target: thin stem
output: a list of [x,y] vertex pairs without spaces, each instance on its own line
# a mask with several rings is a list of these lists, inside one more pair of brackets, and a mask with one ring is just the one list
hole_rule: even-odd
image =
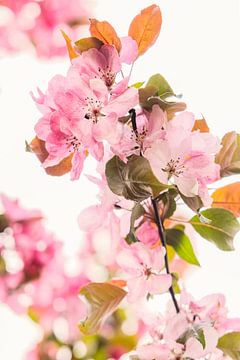
[[130,78],[132,74],[134,63],[132,63],[131,68],[129,74],[129,80],[130,82]]
[[131,109],[130,108],[129,113],[131,117],[131,121],[133,130],[137,136],[138,134],[136,119],[136,111],[135,109]]
[[[166,272],[171,275],[169,267],[168,255],[167,254],[166,240],[164,232],[164,229],[162,221],[159,215],[156,199],[152,198],[152,202],[154,213],[156,225],[157,225],[160,239],[161,242],[166,251],[165,258],[164,256]],[[180,311],[175,295],[172,285],[169,289],[170,294],[177,313],[181,312]]]
[[[129,110],[129,112],[131,119],[132,127],[136,137],[136,141],[137,141],[139,133],[138,135],[138,132],[136,118],[136,110],[133,108]],[[143,156],[141,146],[139,146],[140,156]]]

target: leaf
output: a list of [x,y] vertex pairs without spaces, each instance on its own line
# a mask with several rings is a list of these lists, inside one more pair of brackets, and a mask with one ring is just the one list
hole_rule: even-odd
[[180,195],[185,204],[192,210],[195,212],[199,212],[199,210],[203,207],[203,203],[200,197],[198,196],[191,197],[187,197],[181,193],[180,194]]
[[176,209],[176,203],[175,199],[178,194],[178,192],[174,189],[168,189],[170,190],[166,192],[159,197],[159,200],[163,202],[164,206],[164,208],[161,216],[163,221],[164,220],[169,218],[172,216]]
[[126,239],[127,243],[131,244],[131,243],[139,241],[137,240],[135,233],[135,221],[145,214],[145,210],[143,206],[139,203],[136,203],[132,210],[130,221],[130,230],[126,237]]
[[212,207],[224,208],[225,209],[232,211],[236,217],[240,217],[240,182],[236,182],[225,186],[218,189],[212,194],[213,202]]
[[70,60],[71,60],[79,56],[77,52],[75,50],[72,44],[72,41],[71,40],[66,33],[62,30],[61,31],[61,32],[66,42],[68,52]]
[[156,5],[152,5],[140,11],[142,12],[136,16],[132,21],[130,25],[128,35],[132,37],[137,43],[138,47],[138,55],[142,55],[154,44],[158,37],[160,32],[162,22],[162,18],[160,8]]
[[157,97],[158,88],[152,85],[151,86],[147,86],[144,88],[140,88],[139,91],[139,102],[142,108],[143,108],[148,111],[151,111],[153,106],[155,104],[159,105],[161,109],[167,113],[167,116],[169,120],[173,118],[174,117],[176,112],[183,111],[186,109],[186,104],[182,102],[169,102],[162,99],[158,96]]
[[95,37],[89,37],[87,38],[83,38],[75,42],[75,50],[80,54],[83,52],[88,50],[92,48],[100,49],[103,44],[104,43]]
[[172,280],[172,287],[175,294],[180,294],[181,292],[181,291],[180,287],[178,283],[179,277],[177,273],[173,272],[172,274],[171,272]]
[[90,19],[90,31],[91,35],[99,40],[105,44],[109,44],[115,46],[118,52],[120,52],[121,48],[121,41],[112,25],[106,21],[99,21],[95,19]]
[[126,198],[134,201],[139,202],[151,196],[157,196],[161,192],[169,188],[169,185],[161,184],[155,176],[152,171],[148,160],[143,157],[134,155],[127,161],[129,162],[125,163],[116,156],[109,160],[106,166],[106,176],[108,184],[113,193]]
[[229,356],[233,359],[236,360],[240,360],[240,332],[232,332],[224,335],[218,340],[218,344],[217,346],[224,354]]
[[195,121],[192,131],[194,131],[198,130],[203,133],[207,132],[211,131],[210,130],[206,121],[204,117],[203,119],[195,120]]
[[220,165],[221,169],[221,176],[223,177],[240,173],[240,134],[238,134],[234,131],[226,134],[224,136],[221,143],[222,147],[218,154],[216,156],[216,162]]
[[196,231],[204,238],[209,241],[214,243],[218,248],[225,251],[229,251],[234,250],[233,241],[234,237],[240,229],[239,223],[234,215],[229,211],[224,209],[217,208],[213,208],[202,211],[203,216],[212,221],[209,223],[203,223],[197,215],[192,218],[190,222]]
[[130,87],[133,87],[138,89],[142,87],[142,85],[146,82],[142,81],[144,82],[138,82],[131,85]]
[[204,350],[206,347],[206,343],[205,336],[204,332],[202,328],[200,328],[196,330],[196,338],[201,344]]
[[190,264],[200,266],[200,265],[195,255],[191,242],[189,238],[184,232],[184,227],[183,230],[179,228],[176,226],[175,228],[167,229],[166,232],[166,241],[168,245],[172,246],[180,258],[181,258]]
[[[68,156],[68,157],[64,159],[57,165],[46,168],[45,169],[45,170],[48,175],[55,176],[61,176],[67,173],[71,170],[72,166],[71,159],[72,161],[72,154]],[[30,144],[31,151],[35,154],[40,161],[42,164],[48,156],[48,153],[45,147],[45,142],[36,137],[35,137]]]
[[99,329],[108,316],[110,316],[117,308],[119,304],[127,294],[125,290],[120,287],[107,283],[90,283],[82,288],[80,291],[80,295],[83,295],[91,306],[91,310],[89,315],[84,322],[79,325],[81,332],[86,335],[91,335],[96,333]]
[[151,76],[146,85],[146,87],[151,86],[155,87],[157,90],[157,95],[161,97],[163,100],[166,96],[167,97],[175,95],[171,87],[164,77],[160,74],[156,74],[152,76]]

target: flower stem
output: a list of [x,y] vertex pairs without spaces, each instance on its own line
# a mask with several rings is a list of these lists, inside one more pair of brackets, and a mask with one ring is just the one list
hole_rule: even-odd
[[[166,241],[163,224],[161,219],[159,215],[157,204],[157,200],[153,198],[152,199],[152,203],[154,212],[155,220],[156,224],[158,228],[159,237],[163,247],[165,248],[166,252],[164,260],[165,260],[165,266],[167,274],[169,274],[171,275],[169,267],[169,264],[167,252]],[[169,287],[169,292],[172,298],[173,303],[177,313],[181,312],[180,311],[175,295],[172,284],[170,288]]]

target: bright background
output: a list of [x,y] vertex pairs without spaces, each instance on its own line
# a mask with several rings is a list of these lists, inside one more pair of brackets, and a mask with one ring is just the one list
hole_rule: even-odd
[[[195,113],[204,115],[213,133],[221,136],[226,132],[234,129],[240,132],[239,111],[240,58],[239,54],[240,16],[238,0],[162,0],[156,2],[161,6],[163,17],[163,25],[160,37],[156,45],[143,57],[138,60],[133,73],[132,82],[147,80],[150,75],[159,72],[165,76],[177,93],[183,93],[184,99]],[[0,191],[12,197],[18,197],[25,206],[39,208],[46,214],[48,227],[65,241],[67,253],[74,252],[81,240],[81,234],[78,227],[77,218],[81,209],[95,202],[96,189],[83,175],[80,181],[71,182],[68,175],[61,178],[48,177],[44,172],[35,157],[23,151],[25,139],[30,140],[34,136],[33,127],[40,116],[29,94],[30,90],[36,92],[37,85],[45,91],[49,79],[57,73],[64,74],[69,66],[68,59],[61,60],[41,61],[30,55],[22,54],[10,58],[5,57],[0,60],[0,162],[1,166]],[[209,243],[201,239],[197,243],[198,255],[202,268],[194,272],[187,282],[187,287],[196,297],[211,292],[223,292],[227,294],[227,300],[232,314],[240,316],[240,291],[239,287],[240,269],[240,237],[236,241],[236,252],[226,253],[219,251]],[[0,309],[0,360],[23,360],[23,352],[29,345],[36,335],[33,325],[24,319],[17,317],[3,305]],[[125,35],[131,20],[140,10],[154,2],[146,0],[96,0],[95,15],[99,19],[106,19],[113,24],[120,35]],[[89,161],[85,169],[86,174],[94,170],[94,163]]]

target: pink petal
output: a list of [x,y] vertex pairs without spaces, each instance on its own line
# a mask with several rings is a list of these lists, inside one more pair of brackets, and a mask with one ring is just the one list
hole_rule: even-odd
[[148,292],[151,294],[160,294],[164,293],[168,291],[172,283],[172,279],[171,275],[167,274],[156,275],[152,274],[147,280],[147,284]]
[[121,38],[121,42],[122,48],[121,47],[120,57],[121,61],[125,63],[130,65],[131,64],[135,61],[138,55],[138,47],[136,41],[131,38],[130,36],[126,36]]

